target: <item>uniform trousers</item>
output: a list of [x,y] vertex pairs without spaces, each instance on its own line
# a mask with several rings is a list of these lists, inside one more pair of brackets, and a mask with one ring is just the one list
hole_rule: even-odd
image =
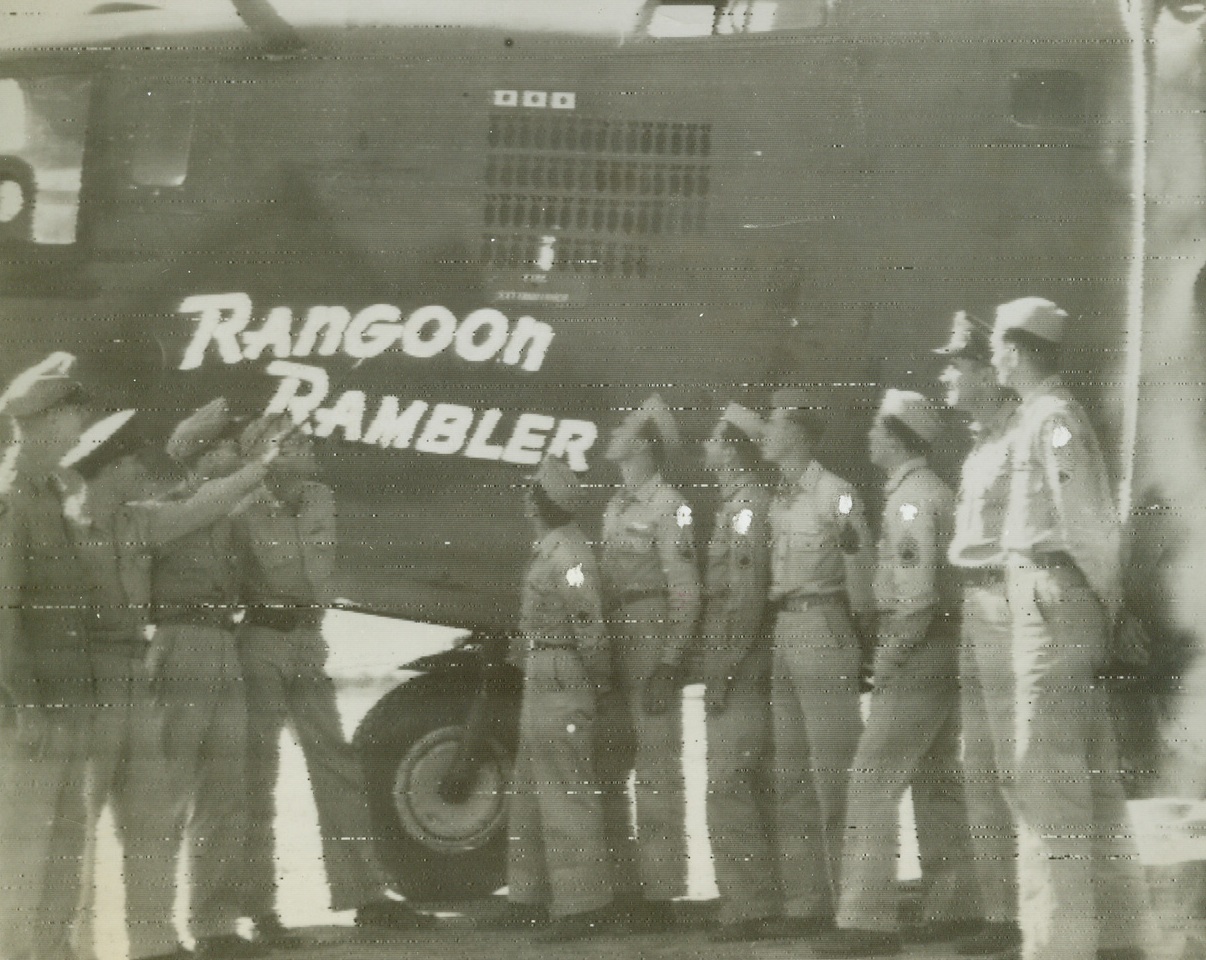
[[1102,658],[1107,626],[1105,610],[1074,565],[1037,566],[1012,556],[1006,581],[1013,628],[1015,753],[1012,773],[1013,799],[1020,829],[1020,911],[1024,960],[1093,960],[1098,948],[1141,947],[1146,940],[1146,891],[1127,816],[1105,694],[1095,683],[1095,668]]
[[[609,619],[620,696],[601,713],[596,761],[603,797],[605,830],[613,858],[613,880],[619,896],[664,901],[685,895],[687,864],[685,828],[685,788],[682,754],[682,694],[676,692],[664,714],[648,714],[641,699],[643,683],[659,662],[659,652],[667,630],[667,606],[663,597],[650,597],[622,605]],[[628,790],[629,772],[635,770],[635,825]]]
[[735,923],[778,915],[780,911],[779,892],[775,874],[773,782],[770,720],[769,683],[765,677],[736,677],[730,686],[724,711],[707,717],[707,821],[715,867],[716,881],[722,900],[719,918],[722,923]]
[[912,784],[925,890],[921,919],[929,921],[963,920],[979,916],[958,759],[958,688],[953,673],[953,641],[932,635],[921,642],[908,661],[888,677],[879,680],[871,698],[869,716],[855,757],[849,792],[838,923],[842,927],[893,932],[899,928],[898,865],[898,809],[905,790]]
[[275,791],[279,775],[281,734],[286,724],[291,724],[305,759],[318,815],[324,861],[333,911],[349,910],[382,898],[388,881],[375,855],[362,770],[353,747],[346,741],[337,708],[333,680],[324,672],[328,649],[318,626],[306,626],[287,632],[259,626],[241,626],[236,637],[248,698],[248,773],[247,780],[248,826],[245,853],[245,912],[252,917],[274,913],[276,888],[275,851]]
[[190,889],[190,929],[196,939],[233,934],[242,911],[242,883],[246,829],[247,717],[244,684],[231,630],[218,627],[192,624],[160,624],[156,639],[165,652],[155,683],[156,696],[162,704],[164,749],[170,769],[169,784],[173,791],[172,807],[182,812],[174,826],[173,842],[178,846],[187,834]]
[[772,682],[776,842],[784,915],[805,918],[833,916],[839,886],[848,781],[862,726],[858,688],[860,648],[843,601],[837,596],[810,601],[806,609],[780,612],[775,622]]
[[1018,830],[1007,796],[1014,746],[1012,717],[1013,683],[1011,622],[1003,575],[1000,582],[963,588],[961,661],[960,665],[966,805],[984,920],[1000,923],[1018,922]]
[[602,801],[597,791],[593,757],[596,707],[595,684],[588,680],[577,652],[569,648],[532,651],[527,655],[517,754],[512,775],[512,795],[509,811],[508,881],[510,900],[523,904],[548,906],[551,917],[557,918],[599,909],[612,901],[610,854],[604,837]]
[[36,749],[20,745],[11,721],[0,728],[0,956],[6,960],[65,960],[73,955],[70,944],[80,894],[87,835],[85,793],[86,760],[91,730],[92,709],[77,702],[44,708],[45,734]]
[[154,701],[142,649],[96,643],[90,651],[98,694],[87,780],[89,852],[80,920],[82,942],[76,950],[82,957],[95,956],[95,946],[107,939],[98,922],[93,872],[97,823],[106,805],[111,807],[121,847],[130,960],[172,952],[177,946],[177,937],[173,921],[177,844],[174,831],[181,818],[180,799],[170,782],[172,771],[164,753],[162,716]]

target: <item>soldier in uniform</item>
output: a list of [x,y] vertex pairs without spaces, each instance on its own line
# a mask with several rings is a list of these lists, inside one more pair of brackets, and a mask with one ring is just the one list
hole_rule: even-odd
[[[952,519],[953,494],[926,464],[929,449],[942,432],[941,411],[920,393],[888,389],[868,436],[870,461],[886,475],[885,502],[874,589],[878,613],[878,639],[873,668],[874,685],[868,718],[854,761],[849,793],[837,933],[812,946],[818,957],[850,957],[890,955],[902,952],[896,882],[898,809],[904,791],[914,782],[917,806],[924,786],[932,829],[942,828],[946,834],[939,846],[944,856],[932,858],[947,872],[972,869],[958,760],[958,633],[945,559]],[[952,918],[931,918],[917,939],[938,940],[940,933],[967,931]],[[963,886],[961,905],[974,918],[978,907],[974,890]],[[935,877],[925,878],[937,886],[944,882]]]
[[[149,475],[140,457],[144,446],[134,410],[126,410],[93,424],[61,464],[75,471],[86,484],[81,494],[69,501],[68,520],[79,555],[88,597],[86,616],[88,653],[97,681],[97,702],[88,773],[88,819],[94,843],[96,824],[105,805],[111,804],[123,850],[129,954],[132,959],[185,956],[177,942],[173,918],[178,833],[184,813],[171,781],[175,772],[163,752],[162,727],[146,669],[152,549],[213,523],[230,513],[262,480],[275,450],[268,445],[234,475],[204,484],[187,500],[159,501],[145,499]],[[93,926],[93,942],[80,950],[91,955],[97,932],[91,877],[85,877],[84,920]]]
[[964,752],[965,794],[984,922],[980,931],[958,943],[958,953],[968,956],[994,954],[1020,946],[1017,880],[1017,826],[1005,792],[1014,749],[1012,639],[1008,602],[1005,593],[1005,556],[999,542],[1009,488],[1008,426],[1018,406],[1013,395],[998,383],[991,361],[990,326],[964,311],[955,316],[949,342],[935,352],[949,362],[942,375],[948,406],[970,418],[974,445],[963,465],[955,504],[954,528],[947,556],[962,587],[960,681]]
[[[670,901],[686,892],[685,796],[682,763],[681,694],[682,664],[700,612],[700,588],[695,558],[693,517],[689,506],[661,477],[666,448],[677,442],[677,426],[663,401],[655,395],[634,411],[613,432],[605,456],[621,469],[622,487],[605,508],[601,539],[604,610],[610,625],[620,698],[626,717],[604,716],[598,761],[604,796],[606,828],[615,860],[617,893],[629,901],[631,924],[640,929],[666,928],[674,924]],[[641,843],[634,854],[627,791],[628,771],[636,769],[636,831]],[[631,736],[620,733],[626,720]]]
[[776,933],[770,921],[780,913],[779,893],[775,875],[770,718],[771,645],[765,620],[769,572],[769,497],[759,447],[764,425],[757,413],[731,402],[705,445],[706,463],[719,479],[723,499],[715,519],[706,562],[705,595],[698,659],[706,690],[707,770],[707,818],[722,905],[718,925],[711,938],[719,942],[763,939]]
[[75,358],[57,353],[14,379],[0,400],[0,410],[13,420],[16,443],[6,458],[0,503],[0,660],[0,687],[8,704],[0,734],[0,955],[10,960],[65,960],[71,956],[70,941],[86,841],[83,782],[94,698],[94,681],[85,643],[83,611],[87,598],[79,560],[64,517],[64,483],[57,471],[59,459],[77,442],[88,414],[82,389],[69,373]]
[[1091,960],[1095,957],[1140,957],[1145,936],[1144,890],[1130,832],[1104,690],[1094,680],[1105,659],[1107,634],[1119,595],[1119,524],[1099,443],[1086,414],[1059,378],[1059,348],[1069,316],[1051,301],[1029,296],[997,307],[992,340],[992,361],[1001,384],[1018,393],[1022,401],[1010,431],[1011,481],[1001,541],[1006,553],[1006,587],[1012,622],[1016,740],[1011,779],[1021,833],[1020,865],[1023,947],[1025,960]]
[[553,924],[535,939],[549,943],[576,940],[602,930],[613,897],[609,854],[603,831],[602,803],[596,788],[593,741],[598,700],[611,690],[611,663],[601,605],[599,571],[591,549],[574,519],[580,505],[580,482],[564,462],[547,456],[536,471],[524,507],[537,535],[533,558],[524,579],[516,661],[525,673],[517,755],[512,776],[508,878],[510,901],[527,908],[547,908]]
[[[359,761],[343,734],[331,679],[325,671],[328,649],[322,634],[323,610],[333,597],[337,545],[335,503],[331,489],[316,479],[318,469],[311,439],[298,430],[285,437],[267,479],[240,508],[234,521],[234,540],[239,560],[239,592],[246,611],[235,637],[248,699],[248,825],[244,881],[246,913],[253,919],[257,941],[276,946],[296,944],[275,913],[275,790],[279,772],[279,742],[285,723],[291,723],[306,761],[317,810],[333,911],[356,909],[356,925],[414,929],[432,922],[394,893],[372,847],[369,813]],[[242,437],[243,448],[254,447],[265,432],[280,429],[279,420],[254,421]]]
[[[872,630],[874,603],[871,590],[872,550],[860,500],[853,487],[821,466],[812,454],[823,428],[818,401],[805,390],[779,390],[762,445],[765,458],[778,466],[783,485],[770,510],[772,545],[770,599],[774,616],[772,701],[776,786],[776,834],[784,913],[782,936],[815,936],[832,930],[846,813],[846,788],[860,733],[859,681],[862,646],[860,635]],[[851,616],[862,624],[857,632]]]

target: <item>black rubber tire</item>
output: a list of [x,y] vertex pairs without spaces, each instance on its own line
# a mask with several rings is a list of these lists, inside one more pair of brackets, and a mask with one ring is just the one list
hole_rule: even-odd
[[417,678],[393,690],[372,707],[354,737],[362,761],[378,856],[401,893],[416,901],[455,900],[487,895],[505,884],[507,829],[507,791],[514,746],[510,729],[502,728],[487,744],[493,759],[483,765],[476,788],[464,805],[445,804],[434,792],[439,774],[453,755],[477,685],[475,680],[438,676]]

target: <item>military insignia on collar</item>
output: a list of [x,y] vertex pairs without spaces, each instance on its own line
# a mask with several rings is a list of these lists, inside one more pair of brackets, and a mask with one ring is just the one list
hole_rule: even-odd
[[899,557],[903,565],[908,566],[913,566],[917,564],[919,559],[919,547],[916,539],[910,536],[901,540],[898,549]]

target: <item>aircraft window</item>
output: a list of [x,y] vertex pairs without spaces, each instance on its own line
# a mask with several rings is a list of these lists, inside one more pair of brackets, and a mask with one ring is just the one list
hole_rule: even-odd
[[137,185],[155,187],[180,187],[186,180],[191,149],[195,116],[195,95],[191,84],[165,82],[159,85],[148,85],[135,93],[134,127],[131,140],[130,179]]
[[87,80],[65,77],[0,78],[0,232],[40,244],[70,244],[75,242],[90,86]]
[[828,6],[827,0],[793,0],[787,3],[780,0],[718,0],[714,2],[699,2],[695,0],[652,0],[645,13],[645,31],[648,36],[659,38],[675,38],[754,34],[783,30],[817,29],[825,23]]

